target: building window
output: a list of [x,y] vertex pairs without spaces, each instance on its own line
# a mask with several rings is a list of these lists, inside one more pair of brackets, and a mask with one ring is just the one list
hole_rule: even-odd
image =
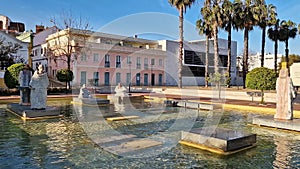
[[228,56],[224,55],[219,55],[219,60],[220,64],[219,62],[220,65],[219,66],[227,67],[228,63]]
[[158,81],[160,87],[161,85],[162,87],[163,82],[162,84],[163,80],[163,75],[161,74],[159,74],[159,81],[158,79],[159,83]]
[[129,85],[131,82],[131,73],[127,73],[126,76],[126,85]]
[[116,68],[121,68],[121,56],[117,55],[119,56],[116,56]]
[[86,71],[82,71],[81,73],[80,80],[80,85],[83,86],[81,85],[86,84]]
[[141,58],[139,57],[137,57],[137,63],[136,67],[137,69],[141,69]]
[[110,83],[110,73],[109,72],[105,72],[104,75],[104,85],[108,86]]
[[87,61],[87,56],[84,54],[82,54],[80,58],[81,58],[81,61]]
[[204,77],[205,75],[205,67],[193,66],[183,66],[182,69],[183,67],[182,72],[182,76],[193,77]]
[[151,65],[155,65],[155,59],[153,57],[151,60]]
[[94,72],[93,74],[94,86],[99,86],[99,72]]
[[144,69],[147,70],[148,70],[148,58],[144,58]]
[[99,62],[99,54],[98,53],[94,53],[93,60],[95,62]]
[[148,86],[148,74],[146,72],[144,75],[144,86]]
[[198,65],[204,65],[205,61],[205,55],[201,55],[203,54],[199,52],[196,52],[192,51],[186,50],[184,52],[184,62],[185,64]]
[[110,67],[110,56],[111,55],[107,54],[105,56],[105,67]]
[[161,59],[159,59],[159,66],[163,66],[163,60]]
[[121,83],[121,73],[116,73],[116,84]]
[[127,56],[127,64],[131,64],[131,56]]

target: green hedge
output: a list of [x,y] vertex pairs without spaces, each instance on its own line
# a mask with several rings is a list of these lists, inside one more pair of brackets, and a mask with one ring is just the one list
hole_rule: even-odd
[[73,80],[74,76],[73,77],[73,72],[71,70],[65,69],[61,69],[57,71],[56,78],[61,82],[69,82]]
[[277,75],[274,71],[274,70],[263,67],[258,67],[260,68],[256,68],[249,72],[246,77],[246,87],[251,89],[262,90],[274,90],[276,86],[276,83]]
[[16,88],[19,84],[18,80],[19,74],[19,73],[23,68],[25,65],[22,63],[17,63],[15,64],[14,64],[8,67],[6,71],[5,72],[4,77],[4,81],[6,85],[9,89]]
[[263,67],[258,67],[260,68],[256,68],[249,72],[246,77],[246,87],[250,89],[261,90],[261,103],[264,103],[264,90],[274,90],[276,87],[276,83],[277,75],[274,70]]

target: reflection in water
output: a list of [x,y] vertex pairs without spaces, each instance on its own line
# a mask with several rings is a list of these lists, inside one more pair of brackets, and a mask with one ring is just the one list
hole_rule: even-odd
[[[102,126],[105,121],[97,122],[98,127],[89,124],[96,124],[95,119],[102,117],[97,111],[96,108],[80,109],[81,117],[77,117],[70,106],[67,103],[62,109],[66,109],[66,113],[70,115],[62,119],[56,119],[37,121],[28,121],[24,124],[21,120],[5,112],[5,109],[0,107],[0,169],[13,168],[97,168],[244,168],[300,168],[300,133],[291,133],[280,130],[273,130],[247,125],[248,117],[240,113],[229,112],[225,113],[220,122],[220,126],[229,128],[246,130],[258,134],[258,142],[256,147],[241,153],[226,157],[184,146],[178,145],[169,150],[151,157],[134,159],[117,156],[106,151],[92,141],[85,132],[79,122],[79,118],[84,118],[86,127],[93,129],[89,132],[97,132]],[[179,108],[165,108],[163,113],[157,109],[153,109],[158,106],[153,104],[150,111],[141,110],[148,106],[133,103],[134,107],[140,110],[138,114],[142,117],[152,117],[146,120],[142,118],[137,121],[127,121],[113,122],[109,124],[115,131],[128,134],[133,134],[143,137],[154,135],[169,130],[181,109]],[[207,115],[207,111],[200,111],[198,120],[193,126],[200,127],[204,125],[204,119]],[[114,111],[114,106],[101,108],[101,113],[110,113]],[[196,110],[188,110],[188,112],[199,112]],[[186,125],[183,120],[181,125]],[[56,105],[61,105],[58,101]],[[153,115],[157,115],[154,119]]]
[[120,97],[115,97],[116,101],[114,101],[114,105],[116,113],[117,112],[123,112],[125,109],[124,101],[124,97],[118,96]]
[[288,138],[283,139],[285,138],[275,136],[274,138],[274,142],[276,146],[275,153],[276,158],[273,163],[274,167],[277,168],[290,168],[291,152],[292,151],[290,145],[289,146],[290,140],[287,140]]

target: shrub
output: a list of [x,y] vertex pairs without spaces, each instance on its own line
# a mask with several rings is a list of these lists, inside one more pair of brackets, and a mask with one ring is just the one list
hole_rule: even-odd
[[8,67],[6,71],[5,72],[4,77],[4,81],[7,87],[11,89],[14,88],[16,88],[19,84],[18,80],[19,74],[19,72],[23,69],[24,65],[23,63],[18,63],[14,64]]
[[277,75],[274,71],[274,70],[263,67],[258,67],[260,68],[256,68],[249,72],[246,77],[246,87],[251,89],[260,90],[261,90],[261,103],[264,103],[264,90],[274,90],[276,87],[276,83]]
[[73,80],[74,76],[73,77],[73,72],[71,70],[65,69],[61,69],[57,71],[56,78],[61,82],[69,82]]

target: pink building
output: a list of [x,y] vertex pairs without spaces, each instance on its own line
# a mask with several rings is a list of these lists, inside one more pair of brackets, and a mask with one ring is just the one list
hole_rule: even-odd
[[[89,86],[113,86],[121,83],[125,85],[148,86],[160,86],[165,84],[164,69],[164,64],[166,56],[166,51],[163,51],[157,41],[148,40],[135,37],[128,37],[97,32],[87,32],[83,35],[77,30],[70,29],[62,31],[74,31],[71,33],[64,33],[61,31],[48,37],[47,40],[47,47],[50,48],[55,45],[66,46],[72,46],[71,57],[72,63],[71,68],[74,74],[73,86],[78,86],[86,83]],[[57,70],[67,67],[67,63],[61,60],[66,58],[62,57],[54,62],[53,57],[48,57],[49,76],[55,77]],[[63,55],[59,52],[52,52],[52,55]],[[59,38],[61,42],[56,42]]]

